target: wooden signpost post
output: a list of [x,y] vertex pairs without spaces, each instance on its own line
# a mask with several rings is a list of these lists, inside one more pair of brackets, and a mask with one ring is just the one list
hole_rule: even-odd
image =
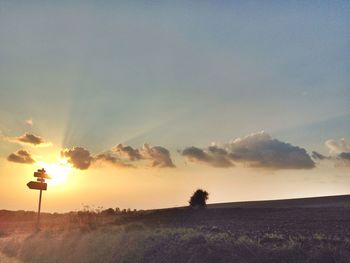
[[37,222],[37,226],[36,224],[37,230],[40,230],[40,217],[41,207],[42,191],[45,190],[43,191],[47,190],[47,183],[45,183],[45,179],[49,179],[51,178],[46,172],[44,168],[40,169],[39,168],[37,172],[34,172],[34,177],[37,177],[37,181],[31,181],[27,183],[27,186],[31,189],[40,190],[39,197],[38,211]]

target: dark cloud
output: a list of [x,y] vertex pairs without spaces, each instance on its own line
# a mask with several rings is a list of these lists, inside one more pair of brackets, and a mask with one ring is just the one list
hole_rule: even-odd
[[111,164],[115,166],[122,167],[134,167],[133,165],[124,163],[124,162],[115,156],[108,152],[104,153],[102,153],[95,156],[94,156],[93,160],[94,162],[107,163]]
[[[305,149],[274,139],[272,139],[270,135],[264,132],[249,135],[243,138],[239,138],[225,144],[221,147],[217,146],[212,146],[205,150],[199,151],[198,148],[194,149],[193,147],[185,149],[181,154],[188,157],[190,161],[200,161],[216,167],[228,167],[229,163],[232,162],[237,164],[241,163],[249,167],[254,167],[276,169],[310,169],[315,167],[315,164]],[[221,162],[222,165],[216,165]]]
[[11,153],[7,158],[8,161],[13,162],[27,164],[31,164],[35,162],[30,153],[24,150],[20,150],[15,153]]
[[272,139],[270,135],[264,132],[247,135],[246,137],[237,139],[227,144],[226,147],[232,160],[236,162],[241,162],[250,167],[257,167],[277,169],[310,169],[315,167],[315,164],[305,149],[280,141],[276,139]]
[[153,147],[147,144],[144,144],[144,145],[140,152],[142,156],[143,159],[149,159],[153,161],[152,166],[153,167],[158,167],[162,168],[169,167],[175,167],[170,156],[170,155],[169,151],[165,148],[160,146],[153,146]]
[[130,146],[123,146],[122,144],[118,144],[118,145],[112,148],[112,152],[116,154],[120,157],[130,161],[134,162],[142,160],[152,160],[152,167],[158,167],[162,168],[169,167],[175,167],[172,161],[169,151],[165,148],[161,146],[151,146],[145,143],[141,149],[137,149]]
[[315,151],[313,151],[312,154],[312,158],[315,160],[322,160],[320,161],[324,160],[329,159],[331,158],[328,156],[323,155]]
[[118,145],[112,148],[112,151],[121,156],[126,158],[131,161],[134,161],[142,159],[142,155],[141,155],[139,150],[137,149],[135,149],[130,146],[123,146],[122,144],[118,144]]
[[24,143],[30,144],[36,146],[44,144],[47,144],[43,138],[39,136],[33,134],[25,133],[24,135],[14,138],[14,140],[19,142]]
[[350,161],[350,152],[344,152],[338,155],[340,156],[337,156],[345,160]]
[[339,154],[336,158],[336,166],[341,167],[350,167],[350,152],[343,152]]
[[199,148],[195,147],[189,147],[183,150],[181,154],[186,157],[187,157],[189,161],[194,162],[198,162],[210,165],[214,167],[229,167],[233,166],[233,164],[229,158],[226,150],[219,148],[215,146],[210,146],[207,150],[203,150]]
[[61,151],[61,156],[65,158],[67,158],[68,162],[72,164],[75,168],[83,170],[88,169],[90,165],[93,158],[91,156],[89,151],[81,147],[75,147],[72,149],[65,149]]
[[68,159],[66,160],[72,164],[75,168],[83,170],[88,169],[92,163],[99,164],[110,164],[119,167],[136,167],[131,162],[135,162],[143,160],[153,160],[152,167],[175,167],[171,159],[169,151],[163,147],[159,146],[152,147],[147,144],[144,145],[142,149],[135,149],[130,146],[124,146],[120,144],[114,147],[113,147],[111,151],[108,151],[92,156],[89,151],[81,147],[75,147],[72,149],[65,149],[61,151],[61,156]]

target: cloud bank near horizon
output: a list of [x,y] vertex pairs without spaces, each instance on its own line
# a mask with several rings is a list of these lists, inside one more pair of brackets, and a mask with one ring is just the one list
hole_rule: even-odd
[[[237,166],[251,168],[263,168],[276,170],[287,169],[311,169],[316,167],[316,161],[323,161],[330,160],[334,162],[336,167],[350,167],[350,143],[344,139],[338,141],[331,139],[326,141],[325,144],[329,151],[329,155],[324,155],[318,152],[314,151],[309,155],[305,149],[273,138],[267,133],[263,131],[262,132],[254,133],[241,138],[237,138],[226,143],[220,144],[214,143],[208,147],[202,148],[191,146],[179,151],[179,154],[184,157],[190,162],[204,164],[212,167],[221,168],[228,168]],[[61,157],[66,159],[74,168],[82,170],[89,169],[91,165],[97,166],[110,165],[121,168],[133,168],[142,167],[145,161],[151,161],[150,167],[167,168],[172,168],[176,167],[172,159],[170,151],[164,147],[160,146],[152,146],[146,143],[141,148],[135,148],[129,145],[118,144],[107,151],[94,155],[88,150],[82,147],[76,147],[61,150]],[[9,155],[6,160],[13,162],[30,164],[35,162],[30,153],[25,150],[20,150]],[[26,132],[25,134],[16,138],[16,142],[20,142],[36,146],[48,143],[41,137]]]

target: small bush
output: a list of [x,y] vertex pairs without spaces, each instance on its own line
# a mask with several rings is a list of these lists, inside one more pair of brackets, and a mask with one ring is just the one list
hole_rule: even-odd
[[209,194],[208,192],[201,189],[197,189],[191,197],[189,201],[190,206],[193,207],[206,207],[206,202],[208,198]]

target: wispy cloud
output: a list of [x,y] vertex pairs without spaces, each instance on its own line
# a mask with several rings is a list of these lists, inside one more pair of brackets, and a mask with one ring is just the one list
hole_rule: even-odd
[[25,133],[24,135],[14,138],[20,142],[32,144],[36,146],[37,145],[44,144],[45,142],[43,138],[39,136],[37,136],[33,134]]
[[39,147],[37,146],[44,147],[52,145],[50,144],[52,143],[45,140],[40,136],[29,133],[24,133],[23,135],[16,137],[11,137],[3,136],[3,139],[9,142],[23,144],[34,146]]
[[344,138],[343,138],[339,140],[339,142],[333,139],[330,139],[325,142],[325,144],[328,149],[330,154],[339,154],[345,152],[350,152],[350,143]]
[[34,124],[33,120],[34,119],[30,118],[25,120],[25,124],[30,125],[28,126],[33,126]]
[[[350,143],[344,138],[343,138],[338,141],[333,139],[330,139],[325,142],[325,146],[327,147],[329,152],[329,156],[317,155],[313,156],[313,158],[321,160],[329,160],[333,161],[335,166],[338,167],[350,167]],[[323,158],[319,158],[320,156],[325,157]]]
[[93,162],[95,163],[99,163],[103,164],[105,163],[110,164],[117,167],[125,167],[127,168],[136,167],[131,164],[126,163],[121,160],[110,152],[104,152],[106,153],[101,153],[93,157]]

